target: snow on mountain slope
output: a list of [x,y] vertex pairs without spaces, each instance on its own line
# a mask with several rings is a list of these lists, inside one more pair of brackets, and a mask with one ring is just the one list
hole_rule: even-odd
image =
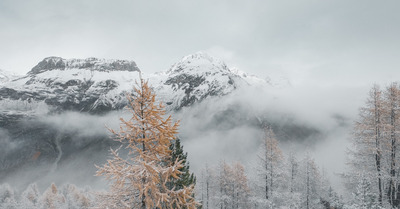
[[[57,110],[73,110],[97,113],[122,108],[126,103],[126,93],[131,91],[135,83],[140,77],[140,70],[133,61],[95,59],[97,58],[79,59],[65,59],[58,57],[49,57],[38,63],[26,76],[9,80],[0,90],[0,100],[6,101],[10,100],[44,102]],[[154,88],[160,100],[167,104],[167,110],[178,110],[201,101],[209,97],[218,97],[226,95],[243,86],[256,85],[269,85],[265,81],[254,76],[250,76],[237,70],[230,70],[225,63],[204,53],[200,52],[185,57],[173,65],[168,71],[152,74],[142,74],[143,78],[149,81],[150,85]]]
[[39,63],[34,67],[32,69],[28,74],[38,74],[47,71],[57,70],[80,69],[84,69],[92,71],[104,72],[117,71],[130,71],[128,72],[136,71],[140,71],[135,62],[131,61],[121,60],[109,60],[93,58],[81,59],[71,59],[67,60],[60,57],[48,57]]
[[154,75],[161,79],[149,79],[160,97],[169,105],[174,108],[167,108],[177,110],[187,106],[189,106],[210,96],[222,96],[230,93],[240,86],[242,85],[246,85],[246,82],[239,76],[235,74],[221,61],[201,52],[186,56],[181,60],[173,65],[168,71]]
[[3,99],[44,101],[48,104],[62,110],[72,110],[98,112],[101,111],[121,108],[126,92],[131,90],[135,80],[139,80],[139,70],[135,63],[126,61],[116,60],[105,60],[93,58],[85,59],[73,59],[67,60],[57,57],[50,57],[44,59],[25,76],[8,83],[6,86],[0,89],[0,97]]
[[17,77],[21,77],[20,76],[14,73],[0,69],[0,86],[13,80],[19,78]]
[[240,70],[236,68],[232,68],[231,71],[233,73],[241,77],[242,79],[246,81],[248,85],[253,86],[260,86],[264,87],[269,86],[271,85],[265,80],[258,77],[254,75],[247,74],[247,73]]

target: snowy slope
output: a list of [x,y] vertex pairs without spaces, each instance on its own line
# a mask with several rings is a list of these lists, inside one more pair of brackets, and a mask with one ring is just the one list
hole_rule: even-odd
[[[96,113],[122,108],[126,103],[126,93],[131,91],[135,83],[140,77],[140,70],[133,61],[117,60],[108,60],[92,58],[84,59],[65,59],[58,57],[48,57],[36,65],[26,76],[18,77],[3,76],[7,82],[0,89],[0,102],[14,101],[43,102],[56,110],[72,110]],[[269,85],[266,81],[239,71],[229,69],[225,63],[204,53],[200,52],[184,57],[167,71],[153,74],[142,74],[143,78],[147,80],[157,93],[159,99],[165,103],[168,110],[179,110],[185,107],[190,106],[209,97],[220,97],[226,95],[243,86],[256,85]]]
[[21,77],[20,76],[14,73],[0,69],[0,86],[13,80],[19,78],[17,77]]
[[6,87],[0,88],[0,96],[3,99],[38,101],[44,101],[49,105],[54,106],[58,109],[63,110],[72,110],[96,112],[120,108],[125,98],[125,93],[131,89],[135,81],[139,79],[139,70],[134,62],[123,61],[119,60],[105,60],[93,58],[85,59],[73,59],[67,60],[57,57],[50,57],[45,59],[36,66],[25,76],[11,82],[7,83]]
[[[165,102],[176,110],[191,105],[208,97],[219,96],[223,96],[230,93],[242,85],[247,85],[246,81],[236,74],[231,71],[223,62],[204,53],[201,52],[183,57],[183,59],[173,65],[168,71],[154,75],[149,79],[159,95]],[[154,79],[154,77],[158,77],[158,79]]]
[[249,74],[240,70],[236,68],[232,68],[231,71],[233,73],[239,76],[244,80],[245,80],[248,85],[252,86],[256,86],[267,87],[271,86],[270,83],[265,80],[258,77],[254,75]]

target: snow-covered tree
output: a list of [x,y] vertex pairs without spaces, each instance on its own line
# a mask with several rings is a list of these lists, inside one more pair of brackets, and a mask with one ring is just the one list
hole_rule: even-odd
[[4,185],[0,185],[0,208],[8,208],[13,209],[11,208],[16,208],[16,202],[15,193],[13,189],[9,184],[2,184]]
[[385,150],[384,133],[384,118],[386,114],[384,103],[383,94],[378,85],[374,85],[370,91],[369,96],[364,107],[360,108],[359,113],[359,119],[355,122],[352,140],[352,146],[349,151],[349,163],[351,170],[348,174],[346,184],[349,190],[354,193],[354,189],[358,184],[358,178],[361,174],[372,183],[372,191],[377,193],[377,200],[382,206],[384,189],[384,161],[383,159]]
[[216,180],[217,187],[214,187],[218,190],[215,192],[214,201],[215,207],[218,208],[225,209],[230,208],[230,203],[232,203],[232,197],[230,194],[231,185],[230,185],[232,181],[232,172],[231,168],[224,160],[219,163]]
[[338,209],[342,209],[344,206],[344,204],[341,198],[332,188],[331,186],[329,189],[328,198],[329,196],[328,202],[329,200],[329,205],[331,208]]
[[[178,179],[182,172],[179,170],[184,166],[180,160],[171,161],[171,150],[169,149],[172,140],[176,139],[178,124],[173,122],[171,117],[164,118],[165,114],[164,106],[160,103],[156,103],[155,94],[145,81],[141,80],[137,87],[134,88],[134,94],[127,97],[129,102],[128,109],[132,115],[129,120],[121,119],[121,126],[119,131],[110,130],[116,136],[116,140],[124,144],[118,150],[111,150],[112,158],[102,167],[98,167],[97,175],[104,176],[112,182],[110,194],[106,195],[104,198],[108,207],[119,208],[196,208],[197,204],[193,196],[194,190],[194,185],[184,186],[182,189],[168,188],[168,183],[171,178]],[[120,157],[119,150],[125,147],[128,151],[127,157]]]
[[25,208],[37,208],[39,207],[40,193],[37,184],[30,184],[27,188],[22,194],[20,202],[21,202],[20,204]]
[[400,120],[400,91],[398,87],[397,83],[391,83],[387,88],[385,92],[385,100],[384,104],[386,113],[385,121],[386,137],[386,142],[388,159],[389,165],[388,164],[389,170],[388,195],[388,200],[390,204],[395,207],[398,207],[400,203],[400,194],[398,190],[399,184],[398,170],[400,169],[398,161],[398,157],[396,155],[398,151],[397,147],[399,142]]
[[212,208],[213,204],[211,200],[213,196],[214,192],[214,181],[215,175],[212,168],[211,170],[207,163],[203,169],[202,168],[199,184],[197,184],[197,189],[199,192],[202,206],[203,209],[207,209]]
[[233,173],[232,172],[233,177],[232,188],[233,203],[232,208],[235,209],[244,208],[248,208],[249,206],[249,202],[250,190],[248,186],[248,180],[246,175],[244,166],[241,163],[238,162],[234,163],[232,167]]
[[361,173],[366,180],[371,183],[370,191],[376,195],[376,200],[381,207],[397,207],[400,205],[399,176],[398,171],[400,171],[398,150],[400,125],[400,91],[397,83],[392,83],[383,91],[380,90],[379,86],[375,85],[371,89],[365,106],[360,109],[360,115],[354,126],[354,133],[352,139],[352,146],[349,152],[349,163],[351,170],[346,174],[347,180],[346,184],[350,192],[355,193]]
[[282,197],[283,199],[282,192],[286,182],[282,179],[284,179],[286,174],[284,170],[284,158],[275,135],[271,128],[268,127],[263,130],[265,131],[263,140],[258,154],[259,160],[256,170],[258,171],[258,185],[263,188],[255,189],[260,191],[259,198],[263,198],[265,200],[260,202],[261,204],[268,205],[272,207],[278,207],[277,203],[278,204],[283,202]]
[[213,199],[214,201],[214,208],[230,209],[241,208],[248,208],[250,204],[249,203],[250,190],[248,186],[248,181],[243,165],[238,162],[231,165],[225,162],[226,161],[221,161],[218,167],[218,176],[216,176],[216,186],[212,188],[216,191],[212,192],[215,194]]
[[92,197],[86,192],[76,187],[75,185],[71,184],[66,184],[61,187],[60,192],[65,198],[65,206],[69,209],[73,209],[88,208],[92,206]]
[[287,206],[291,209],[300,208],[301,199],[300,198],[300,193],[301,189],[300,184],[301,186],[300,180],[301,182],[299,171],[299,163],[296,157],[292,151],[290,151],[287,160],[287,168],[288,176],[287,174],[288,180],[287,178],[288,186],[288,191],[286,191],[286,200]]
[[41,207],[41,208],[46,209],[55,209],[62,208],[62,207],[65,203],[65,197],[61,194],[59,193],[58,189],[54,183],[51,184],[51,185],[43,194],[40,201]]
[[306,154],[301,164],[301,170],[302,186],[302,190],[301,197],[303,202],[302,207],[306,209],[315,208],[321,207],[321,184],[320,179],[321,181],[319,170],[314,160],[310,155],[311,154],[307,153]]
[[353,194],[353,202],[350,207],[346,207],[348,208],[361,209],[377,209],[382,208],[378,205],[380,205],[379,201],[377,201],[377,198],[376,193],[371,190],[372,185],[368,178],[364,178],[364,176],[360,174],[359,178],[359,182],[356,188],[356,192],[354,193]]

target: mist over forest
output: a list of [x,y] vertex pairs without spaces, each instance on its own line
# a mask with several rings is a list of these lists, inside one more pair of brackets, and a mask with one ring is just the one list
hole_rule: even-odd
[[27,1],[1,0],[0,8],[0,208],[194,208],[198,209],[283,208],[367,209],[400,208],[400,171],[399,137],[400,126],[399,43],[400,24],[399,1],[379,1],[352,2],[341,0],[313,1],[198,1],[76,1]]
[[[221,163],[233,164],[239,162],[243,167],[247,180],[250,194],[255,196],[249,199],[244,200],[243,207],[256,201],[255,207],[272,204],[270,207],[278,207],[274,201],[282,205],[279,199],[268,202],[257,200],[257,187],[252,186],[262,173],[257,166],[262,158],[262,149],[266,135],[265,131],[268,127],[275,135],[283,154],[281,160],[282,164],[291,156],[300,160],[305,156],[312,159],[321,176],[342,202],[351,201],[342,197],[349,192],[344,186],[342,175],[347,172],[346,151],[350,146],[351,133],[359,105],[366,99],[362,95],[358,102],[355,96],[351,98],[345,92],[353,92],[366,95],[365,89],[324,89],[316,90],[305,88],[296,88],[290,85],[279,87],[269,85],[245,85],[226,95],[209,97],[179,109],[168,107],[168,97],[156,97],[157,102],[163,103],[168,110],[167,115],[171,115],[174,121],[179,122],[179,128],[176,137],[180,139],[187,156],[187,163],[197,180],[196,199],[204,204],[204,169],[217,169]],[[125,109],[106,111],[101,114],[67,110],[60,110],[45,102],[28,102],[21,99],[17,100],[3,99],[3,121],[8,121],[2,129],[2,183],[5,191],[15,191],[15,205],[22,204],[22,193],[32,187],[39,191],[54,191],[53,187],[60,186],[65,199],[72,187],[75,191],[86,190],[79,194],[92,201],[96,198],[96,191],[106,191],[110,189],[110,183],[103,178],[94,176],[98,170],[97,166],[104,165],[111,156],[110,148],[115,149],[120,146],[111,130],[119,131],[121,124],[120,117],[128,121],[133,113]],[[205,201],[210,205],[220,204],[216,198]],[[292,203],[302,205],[301,194],[302,190],[300,185],[297,203]],[[123,149],[119,152],[125,154],[129,151]],[[313,204],[322,204],[318,199]],[[157,91],[158,87],[150,87]],[[213,177],[215,181],[221,177]],[[343,94],[336,93],[343,90]],[[353,107],[353,112],[348,108]]]

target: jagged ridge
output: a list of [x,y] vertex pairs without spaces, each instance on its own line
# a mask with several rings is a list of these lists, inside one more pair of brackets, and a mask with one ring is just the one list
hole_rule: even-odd
[[130,72],[136,71],[140,71],[135,62],[131,61],[123,60],[109,60],[93,58],[81,59],[64,59],[60,57],[48,57],[43,60],[36,65],[28,74],[29,75],[38,74],[47,71],[56,70],[75,69],[73,68],[79,69],[92,70],[104,72],[105,71],[132,71]]
[[[71,59],[67,60],[59,57],[47,57],[37,65],[25,76],[8,83],[0,91],[0,100],[44,101],[48,105],[58,110],[73,110],[97,113],[122,108],[126,103],[126,93],[130,92],[138,79],[140,71],[133,61],[119,60],[108,60],[92,58],[84,59]],[[209,97],[216,97],[228,94],[243,85],[251,85],[251,81],[244,76],[228,68],[225,63],[204,53],[200,52],[185,57],[174,65],[166,72],[145,75],[141,76],[148,80],[155,90],[160,100],[167,104],[167,110],[179,110],[185,107],[190,106]]]

